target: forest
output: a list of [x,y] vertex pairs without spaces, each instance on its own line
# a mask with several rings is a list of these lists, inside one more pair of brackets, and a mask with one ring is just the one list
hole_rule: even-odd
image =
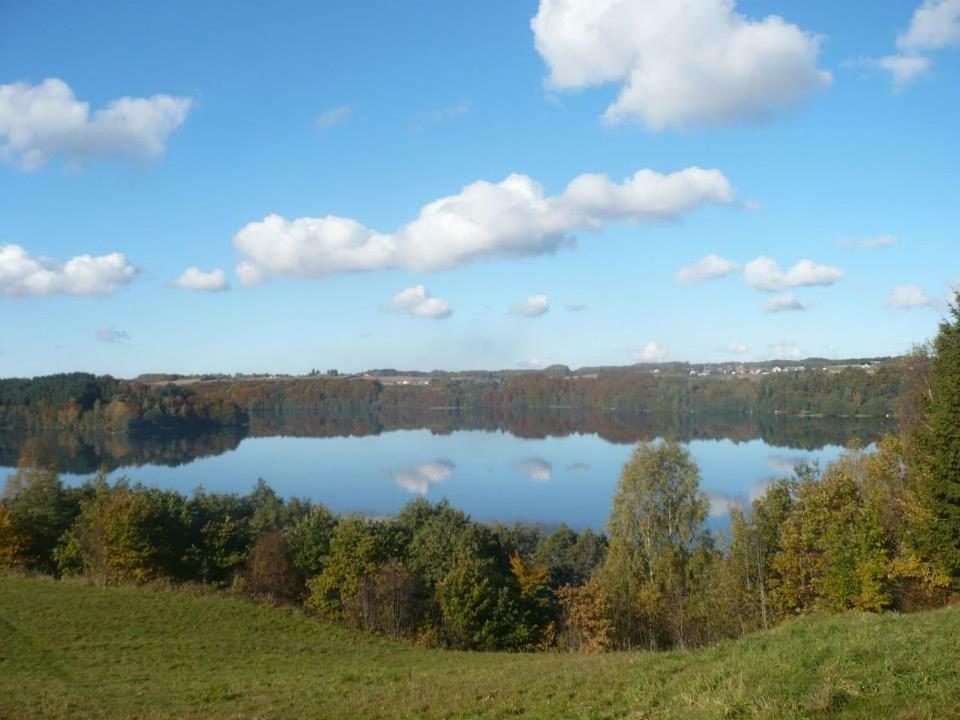
[[85,373],[69,373],[26,379],[0,379],[0,428],[11,427],[36,431],[48,429],[102,429],[114,432],[122,432],[148,429],[197,428],[238,425],[246,422],[246,413],[236,404],[200,395],[186,388],[171,384],[155,386]]
[[915,371],[907,358],[870,368],[850,367],[839,370],[813,370],[752,376],[690,376],[686,373],[661,374],[637,367],[608,369],[596,374],[560,376],[550,370],[528,373],[490,373],[479,379],[452,378],[442,374],[425,384],[386,384],[374,379],[314,376],[270,379],[217,379],[178,385],[176,377],[151,383],[75,373],[25,379],[0,379],[0,428],[39,430],[59,429],[125,431],[215,428],[250,425],[254,414],[313,412],[340,422],[395,424],[405,415],[423,418],[425,410],[440,409],[452,416],[519,418],[526,414],[560,409],[598,413],[628,413],[676,417],[687,415],[738,417],[809,416],[840,418],[883,418],[893,415],[906,375]]
[[851,451],[826,468],[799,466],[792,475],[773,482],[749,507],[733,508],[726,538],[705,529],[709,501],[700,487],[699,470],[684,447],[670,440],[640,443],[622,472],[605,533],[481,524],[443,502],[412,501],[395,517],[337,516],[315,502],[281,498],[262,481],[246,496],[198,491],[191,496],[119,481],[92,480],[79,487],[66,487],[43,457],[26,455],[8,482],[0,508],[0,565],[109,584],[165,582],[204,584],[276,603],[296,604],[324,619],[424,645],[473,650],[573,650],[590,652],[634,648],[658,650],[695,647],[750,633],[807,613],[911,611],[947,605],[960,590],[960,308],[955,306],[928,350],[911,358],[899,405],[899,428],[867,451]]

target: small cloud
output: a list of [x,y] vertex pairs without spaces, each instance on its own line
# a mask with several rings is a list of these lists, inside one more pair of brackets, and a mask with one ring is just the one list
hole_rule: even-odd
[[395,483],[400,487],[409,492],[425,496],[433,486],[444,482],[452,476],[456,467],[452,461],[444,459],[439,459],[431,462],[415,465],[392,473]]
[[207,273],[194,266],[188,268],[176,279],[170,282],[169,286],[197,292],[219,292],[229,290],[230,286],[225,272],[219,268],[215,268]]
[[737,355],[744,355],[749,353],[749,348],[744,342],[734,341],[722,348],[721,347],[721,352]]
[[107,343],[123,342],[132,340],[130,334],[126,331],[116,328],[112,325],[107,325],[97,330],[96,335],[96,341]]
[[791,293],[786,293],[774,297],[766,302],[763,306],[764,311],[768,313],[777,313],[803,311],[807,310],[810,306],[797,298]]
[[148,97],[120,97],[91,112],[91,103],[78,99],[69,85],[59,78],[48,78],[36,85],[20,82],[0,86],[0,162],[9,162],[26,171],[35,171],[57,157],[64,157],[73,168],[84,167],[90,160],[119,157],[138,162],[159,160],[165,153],[169,136],[183,124],[193,104],[190,98],[159,94]]
[[447,318],[454,312],[447,301],[430,296],[424,285],[419,284],[400,291],[393,296],[390,302],[386,305],[384,309],[416,316],[437,319]]
[[567,311],[574,312],[580,312],[584,311],[589,307],[585,304],[581,303],[567,303],[563,306]]
[[[83,296],[111,295],[134,280],[139,271],[120,253],[112,253],[102,256],[80,255],[61,263],[48,258],[32,255],[18,244],[0,245],[0,294],[19,297],[64,295]],[[4,148],[0,145],[0,154]]]
[[943,305],[942,301],[927,295],[923,289],[917,285],[913,284],[904,284],[894,288],[889,295],[885,303],[886,307],[896,309],[910,309],[925,308],[940,309]]
[[864,69],[873,71],[877,70],[889,73],[893,84],[894,92],[900,92],[930,69],[932,63],[929,58],[918,54],[910,53],[908,54],[897,54],[876,58],[865,57],[846,63],[847,67]]
[[862,250],[873,250],[891,247],[898,243],[898,238],[891,234],[883,234],[878,236],[858,238],[844,238],[838,239],[837,244],[842,247],[851,249]]
[[748,212],[755,212],[759,211],[764,207],[760,201],[753,199],[746,199],[742,204],[743,209]]
[[348,105],[341,105],[330,109],[320,114],[317,118],[315,124],[318,129],[322,130],[326,130],[343,123],[351,117],[352,113],[352,108]]
[[590,471],[591,467],[591,463],[581,462],[575,462],[570,464],[566,466],[567,471],[575,473],[584,474]]
[[538,458],[527,458],[515,464],[515,468],[519,471],[529,476],[532,481],[540,483],[549,483],[552,477],[552,464],[548,461]]
[[641,350],[633,355],[640,362],[656,363],[664,361],[667,356],[667,351],[665,347],[659,343],[655,342],[650,342]]
[[544,294],[533,294],[515,303],[511,308],[511,312],[518,315],[526,317],[538,317],[548,312],[550,308],[548,296]]
[[843,271],[835,267],[818,264],[806,259],[799,261],[787,271],[782,270],[777,262],[767,256],[761,256],[747,264],[744,269],[745,281],[754,289],[764,291],[777,291],[792,287],[809,286],[831,286],[841,281],[844,276]]
[[738,263],[711,253],[691,265],[681,268],[676,275],[677,282],[685,285],[694,284],[730,275],[739,271],[742,266]]

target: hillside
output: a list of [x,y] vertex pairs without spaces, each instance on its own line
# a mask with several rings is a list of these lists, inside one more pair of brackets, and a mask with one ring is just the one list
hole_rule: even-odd
[[295,611],[275,609],[238,599],[129,588],[95,588],[73,583],[0,575],[0,718],[361,718],[515,718],[795,718],[818,717],[879,718],[960,718],[960,607],[909,616],[854,615],[803,619],[745,639],[694,652],[611,654],[607,655],[458,653],[410,647],[318,623]]

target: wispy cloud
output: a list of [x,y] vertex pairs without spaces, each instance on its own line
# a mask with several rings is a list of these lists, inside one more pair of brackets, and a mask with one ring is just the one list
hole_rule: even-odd
[[791,293],[786,293],[774,297],[764,303],[763,308],[765,312],[770,313],[795,312],[808,310],[810,306],[797,298]]
[[682,268],[677,272],[676,279],[678,283],[685,285],[694,284],[713,279],[721,278],[739,272],[742,267],[739,263],[712,254],[704,257],[692,264]]
[[131,340],[131,336],[127,331],[116,328],[112,325],[107,325],[97,330],[95,337],[98,342],[111,343],[126,341]]
[[326,130],[345,122],[350,118],[353,112],[351,106],[347,105],[342,105],[329,109],[319,115],[316,120],[315,124],[318,130]]
[[842,247],[851,249],[864,250],[873,250],[891,247],[898,244],[898,238],[891,234],[883,234],[875,236],[854,238],[852,237],[838,239],[837,244]]
[[411,117],[409,124],[410,129],[415,132],[420,132],[426,129],[427,126],[448,121],[462,117],[468,114],[471,110],[471,104],[466,101],[461,101],[444,107],[417,113]]
[[929,295],[919,286],[914,284],[906,284],[895,287],[889,294],[885,304],[888,308],[905,310],[921,308],[942,309],[945,304],[943,300]]

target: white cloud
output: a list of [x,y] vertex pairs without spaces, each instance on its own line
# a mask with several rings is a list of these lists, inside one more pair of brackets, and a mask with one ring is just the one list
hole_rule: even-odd
[[548,295],[543,294],[533,294],[515,303],[511,308],[512,313],[526,317],[537,317],[542,315],[549,311],[550,307]]
[[796,343],[788,341],[781,341],[777,343],[770,345],[768,349],[771,359],[790,360],[797,360],[801,358],[802,354],[799,347]]
[[101,256],[82,255],[73,258],[62,264],[50,259],[31,255],[19,245],[7,244],[0,247],[0,294],[16,296],[39,296],[62,295],[90,296],[111,294],[132,281],[138,270],[120,253],[113,253]]
[[276,214],[246,225],[234,236],[234,245],[243,257],[236,272],[244,284],[256,284],[274,276],[321,277],[329,274],[395,268],[423,271],[444,270],[491,258],[514,258],[550,254],[570,242],[570,234],[577,230],[601,230],[607,221],[650,221],[676,219],[707,203],[731,203],[735,193],[722,172],[692,167],[666,175],[643,169],[619,184],[602,175],[587,174],[576,177],[560,196],[547,196],[540,185],[525,175],[513,174],[497,184],[480,180],[465,187],[456,195],[442,198],[423,206],[417,218],[392,233],[377,232],[350,218],[333,216],[286,219]]
[[867,250],[872,250],[885,248],[895,246],[898,242],[898,238],[891,234],[883,234],[878,236],[858,238],[842,238],[837,241],[840,246],[852,249]]
[[96,340],[100,342],[111,343],[122,341],[127,341],[131,339],[130,334],[126,331],[115,328],[113,325],[107,325],[97,330],[96,335]]
[[891,292],[886,301],[886,306],[890,308],[899,309],[906,309],[927,308],[940,309],[943,304],[941,300],[927,295],[923,289],[917,285],[913,284],[905,284],[895,287]]
[[866,58],[852,64],[881,69],[890,73],[895,91],[899,91],[930,70],[933,61],[924,52],[935,51],[960,43],[960,0],[924,0],[912,15],[909,27],[897,36],[896,44],[899,52],[879,58]]
[[895,90],[901,90],[928,71],[932,65],[931,59],[923,56],[915,55],[894,54],[867,61],[867,64],[873,66],[890,73]]
[[730,343],[721,349],[722,352],[730,354],[741,355],[749,354],[749,348],[745,343],[738,341]]
[[791,293],[785,293],[774,297],[767,301],[763,307],[764,311],[768,313],[776,313],[796,311],[806,311],[810,306],[797,298]]
[[428,318],[441,319],[449,317],[453,312],[448,302],[438,298],[430,296],[424,285],[419,284],[400,291],[393,296],[387,308],[394,311]]
[[656,363],[661,362],[667,357],[667,351],[665,347],[659,343],[655,342],[650,342],[641,350],[634,354],[635,358],[642,362]]
[[184,122],[192,104],[190,99],[160,94],[147,98],[123,97],[109,102],[105,107],[91,113],[89,104],[76,99],[71,88],[61,80],[51,77],[37,85],[21,82],[0,86],[0,158],[27,170],[34,170],[44,165],[55,156],[62,156],[77,165],[94,158],[118,156],[140,161],[152,160],[163,156],[169,135]]
[[331,128],[348,120],[352,114],[352,108],[348,105],[342,105],[330,109],[320,114],[316,121],[317,128],[323,130]]
[[549,483],[552,477],[552,463],[543,459],[535,458],[529,458],[516,463],[515,468],[521,472],[529,476],[532,481],[540,483]]
[[587,305],[583,303],[566,303],[564,306],[565,309],[571,312],[580,312],[584,311],[588,309]]
[[446,482],[452,476],[456,468],[455,464],[449,460],[440,459],[435,461],[416,465],[392,473],[395,483],[401,488],[415,494],[426,495],[432,486]]
[[755,21],[737,13],[734,0],[542,0],[532,24],[536,48],[549,68],[548,84],[555,89],[576,89],[613,83],[621,86],[618,98],[604,113],[608,123],[635,117],[654,130],[721,123],[762,118],[783,107],[796,103],[814,90],[828,86],[832,80],[830,73],[817,68],[820,38],[774,15]]
[[215,292],[228,290],[230,286],[225,272],[219,268],[215,268],[208,272],[204,272],[200,268],[193,266],[188,268],[176,279],[170,282],[170,286],[192,291]]
[[777,262],[767,256],[761,256],[747,264],[744,269],[746,282],[755,289],[765,291],[777,291],[792,287],[807,286],[830,286],[843,279],[844,274],[839,268],[817,264],[809,260],[801,260],[784,273]]
[[575,462],[567,465],[566,468],[569,472],[584,474],[589,472],[591,468],[591,463],[581,462]]
[[897,47],[902,50],[911,51],[940,49],[951,45],[960,44],[960,0],[925,0],[913,14],[909,28],[897,37]]
[[742,267],[739,263],[711,254],[702,258],[691,265],[681,268],[676,275],[676,280],[681,284],[693,284],[730,275],[739,271]]

